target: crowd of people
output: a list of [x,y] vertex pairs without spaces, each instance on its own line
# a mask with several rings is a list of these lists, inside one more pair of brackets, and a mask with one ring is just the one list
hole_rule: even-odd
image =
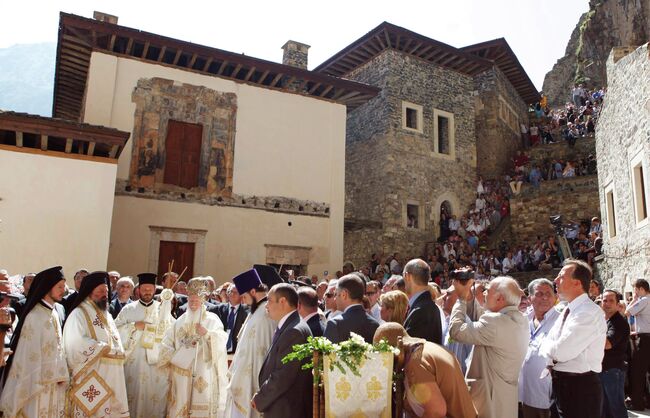
[[[645,380],[650,358],[650,290],[645,279],[636,280],[630,301],[593,279],[590,265],[582,260],[567,259],[554,282],[544,278],[533,280],[525,290],[508,275],[486,278],[468,262],[455,262],[446,284],[437,283],[430,263],[418,258],[403,263],[398,254],[387,262],[392,275],[379,274],[383,267],[378,256],[359,270],[348,261],[334,279],[303,276],[284,280],[272,266],[257,265],[218,287],[210,276],[184,280],[175,273],[137,275],[137,282],[116,272],[79,270],[73,277],[75,290],[68,289],[62,267],[53,267],[34,275],[12,276],[2,270],[0,322],[8,332],[0,407],[5,417],[39,416],[112,417],[214,416],[219,417],[306,417],[311,415],[311,374],[297,362],[282,362],[294,345],[306,342],[309,336],[323,336],[336,344],[348,340],[353,332],[369,343],[385,340],[395,345],[401,336],[406,355],[404,408],[409,417],[549,417],[552,411],[560,417],[623,417],[627,409],[644,409],[648,393]],[[599,232],[596,222],[590,232]]]

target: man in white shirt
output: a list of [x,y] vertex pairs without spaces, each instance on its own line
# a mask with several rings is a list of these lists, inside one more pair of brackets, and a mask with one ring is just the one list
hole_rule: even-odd
[[381,291],[379,282],[372,280],[374,281],[369,281],[366,285],[366,290],[365,294],[368,298],[370,306],[370,313],[380,324],[380,325],[384,322],[381,318],[380,310],[381,310],[378,302]]
[[556,299],[553,283],[547,279],[541,278],[532,281],[528,287],[530,301],[533,308],[527,315],[529,321],[530,341],[522,369],[519,376],[519,399],[522,404],[523,418],[550,417],[551,397],[551,379],[549,375],[540,380],[540,375],[547,365],[546,358],[538,354],[541,344],[548,334],[560,313],[554,306]]
[[580,260],[567,259],[555,280],[560,298],[569,304],[557,319],[548,335],[542,343],[539,353],[546,358],[551,371],[553,395],[559,418],[571,418],[600,417],[602,406],[602,386],[598,375],[601,371],[605,345],[607,327],[603,311],[588,296],[589,285],[592,277],[592,271],[588,264]]
[[460,221],[458,220],[457,219],[455,215],[452,215],[451,219],[449,220],[449,224],[448,224],[450,232],[451,231],[458,231],[458,230],[460,227]]
[[650,287],[648,281],[644,279],[637,279],[634,284],[634,296],[626,311],[626,315],[633,315],[635,318],[635,331],[637,344],[637,348],[633,353],[630,368],[629,386],[631,402],[631,410],[645,410],[644,396],[645,378],[650,366],[650,299],[649,295]]

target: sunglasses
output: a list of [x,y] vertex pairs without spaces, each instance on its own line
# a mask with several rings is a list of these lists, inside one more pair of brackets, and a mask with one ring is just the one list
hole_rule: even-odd
[[333,297],[336,295],[333,293],[326,293],[325,292],[324,297],[329,298]]

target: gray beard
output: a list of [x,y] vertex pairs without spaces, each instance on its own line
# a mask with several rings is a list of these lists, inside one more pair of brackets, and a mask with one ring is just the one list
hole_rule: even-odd
[[103,311],[107,311],[108,309],[108,300],[105,298],[104,298],[99,301],[96,301],[95,303],[99,309]]

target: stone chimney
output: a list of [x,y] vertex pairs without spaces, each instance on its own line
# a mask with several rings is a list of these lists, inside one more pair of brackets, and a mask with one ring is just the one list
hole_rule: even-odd
[[94,19],[99,21],[117,25],[118,21],[118,16],[112,15],[102,12],[98,11],[94,11],[93,16]]
[[310,46],[296,41],[288,40],[282,48],[283,50],[283,57],[282,64],[288,65],[306,70],[308,65],[308,50]]

